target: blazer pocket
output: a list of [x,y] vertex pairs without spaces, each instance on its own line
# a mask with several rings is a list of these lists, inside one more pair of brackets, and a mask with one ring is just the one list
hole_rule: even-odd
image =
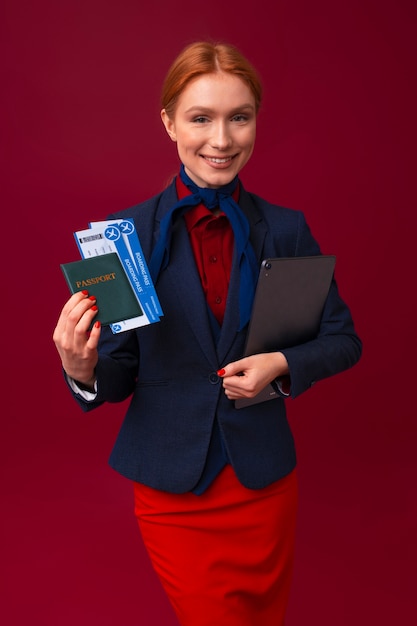
[[169,382],[167,379],[161,379],[159,380],[148,380],[144,381],[144,380],[137,381],[136,386],[137,388],[152,387],[168,386]]

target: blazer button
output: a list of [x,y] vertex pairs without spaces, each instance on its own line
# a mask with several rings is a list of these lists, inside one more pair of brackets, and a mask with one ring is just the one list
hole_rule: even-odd
[[218,384],[221,379],[220,378],[217,374],[216,372],[211,372],[209,375],[209,382],[212,384]]

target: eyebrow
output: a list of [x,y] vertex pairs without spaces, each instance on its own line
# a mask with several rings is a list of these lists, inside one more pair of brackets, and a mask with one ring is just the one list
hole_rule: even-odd
[[[204,106],[194,105],[185,111],[186,115],[187,114],[195,112],[204,113],[209,113],[213,112],[213,109]],[[228,113],[229,115],[246,110],[254,111],[255,109],[254,105],[248,103],[242,105],[230,110]]]

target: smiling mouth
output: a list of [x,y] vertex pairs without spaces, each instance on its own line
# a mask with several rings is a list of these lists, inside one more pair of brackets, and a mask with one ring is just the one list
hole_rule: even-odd
[[210,157],[202,155],[204,159],[210,162],[217,164],[225,164],[231,161],[236,155],[221,158],[217,157]]

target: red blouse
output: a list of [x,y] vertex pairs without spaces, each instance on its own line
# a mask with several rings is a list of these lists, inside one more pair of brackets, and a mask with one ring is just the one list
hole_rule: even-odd
[[[223,212],[215,214],[200,203],[185,213],[184,217],[201,282],[208,304],[219,324],[223,322],[231,271],[234,243],[234,237],[232,228],[228,219]],[[178,176],[175,182],[179,200],[188,195],[190,192]],[[239,196],[238,185],[232,197],[237,201]]]

